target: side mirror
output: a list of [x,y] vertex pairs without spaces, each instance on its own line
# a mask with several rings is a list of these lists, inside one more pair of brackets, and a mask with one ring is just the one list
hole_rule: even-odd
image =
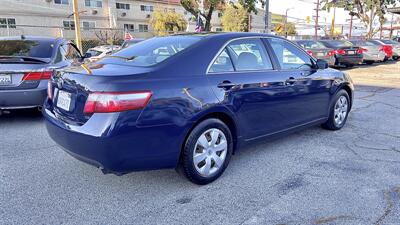
[[83,57],[84,58],[88,58],[92,57],[92,54],[88,52],[86,52]]
[[327,61],[320,59],[318,59],[316,63],[319,70],[320,69],[327,69],[329,66]]

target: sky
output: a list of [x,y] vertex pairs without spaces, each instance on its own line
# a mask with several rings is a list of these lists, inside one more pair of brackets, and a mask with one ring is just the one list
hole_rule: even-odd
[[[272,13],[276,13],[280,14],[285,15],[286,9],[291,8],[288,12],[288,17],[295,17],[301,19],[306,19],[307,16],[313,17],[315,14],[315,10],[316,5],[313,3],[317,0],[270,0],[270,10]],[[336,14],[336,23],[343,24],[350,23],[345,20],[350,18],[347,12],[341,9],[337,9]],[[331,22],[333,15],[333,11],[330,12],[332,13],[322,12],[321,11],[320,20],[322,23],[326,20],[329,24]]]

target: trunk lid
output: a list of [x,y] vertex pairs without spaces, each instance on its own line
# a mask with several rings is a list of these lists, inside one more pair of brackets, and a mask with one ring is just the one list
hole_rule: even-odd
[[0,63],[0,90],[10,90],[29,89],[33,89],[38,87],[40,80],[23,80],[24,75],[29,72],[41,71],[45,71],[49,70],[48,68],[48,64],[40,63],[29,64],[25,63]]

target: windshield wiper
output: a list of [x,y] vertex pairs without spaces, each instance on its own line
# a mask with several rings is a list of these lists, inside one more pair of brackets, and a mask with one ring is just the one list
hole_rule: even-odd
[[103,57],[106,58],[115,58],[122,59],[128,61],[130,61],[136,58],[138,56],[125,57],[112,55],[108,55],[108,56]]
[[[18,62],[28,62],[26,61],[32,62],[43,63],[47,63],[49,62],[42,59],[33,57],[23,56],[0,56],[0,60],[6,59],[7,61]],[[19,61],[9,60],[12,59],[21,59],[24,61]]]

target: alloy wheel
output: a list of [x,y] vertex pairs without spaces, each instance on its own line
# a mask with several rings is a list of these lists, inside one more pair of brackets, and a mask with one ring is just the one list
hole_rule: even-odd
[[346,97],[344,96],[340,96],[335,105],[334,110],[334,118],[335,124],[339,126],[345,121],[348,111],[348,101]]

